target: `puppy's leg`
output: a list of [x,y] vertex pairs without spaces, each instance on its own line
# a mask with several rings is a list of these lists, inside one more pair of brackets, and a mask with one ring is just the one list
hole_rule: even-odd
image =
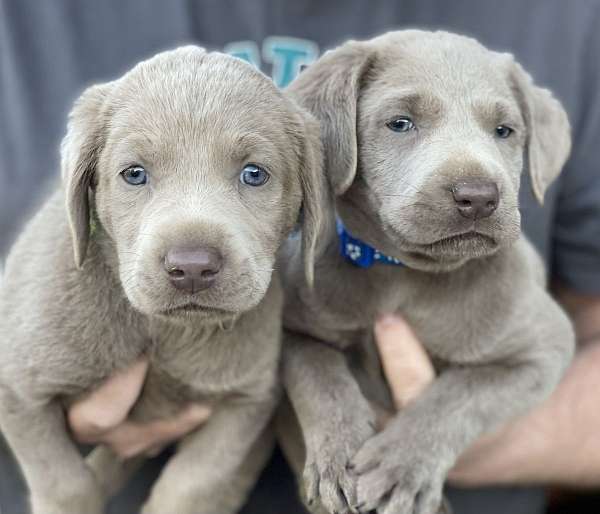
[[341,514],[353,511],[356,501],[355,480],[348,468],[349,461],[368,438],[374,434],[376,425],[375,415],[349,370],[343,353],[307,337],[285,332],[283,352],[283,366],[284,384],[302,430],[306,451],[303,476],[304,488],[303,496],[311,510],[318,513],[322,505],[328,512]]
[[[275,434],[273,425],[269,423],[266,428],[255,442],[243,463],[235,472],[231,482],[244,498],[238,503],[242,505],[243,501],[256,483],[260,474],[265,467],[275,448]],[[240,509],[237,507],[236,512]]]
[[128,481],[133,475],[143,464],[146,459],[142,456],[134,457],[127,459],[121,458],[106,446],[101,445],[94,448],[90,454],[86,457],[85,461],[87,465],[92,471],[102,489],[107,497],[109,498],[116,494]]
[[306,451],[304,443],[302,431],[298,421],[297,417],[289,400],[286,395],[282,400],[277,409],[275,420],[275,428],[277,439],[288,464],[296,476],[296,478],[301,477],[306,458]]
[[[353,459],[354,470],[358,475],[358,505],[361,510],[375,509],[383,514],[432,514],[439,507],[442,495],[442,486],[448,471],[454,464],[457,458],[476,437],[492,430],[512,417],[523,413],[548,395],[556,384],[568,359],[565,353],[560,356],[546,339],[543,344],[537,344],[537,350],[492,363],[450,368],[441,374],[423,395],[394,418],[383,431],[368,441]],[[563,332],[566,343],[570,336]]]
[[296,478],[300,497],[303,502],[312,514],[329,514],[321,503],[315,501],[309,502],[306,496],[306,488],[303,486],[302,479],[306,458],[306,451],[304,443],[302,431],[295,413],[290,402],[286,398],[282,403],[278,409],[276,419],[276,428],[277,438],[284,455]]
[[23,472],[30,490],[32,514],[99,514],[103,512],[104,498],[100,487],[68,434],[62,409],[58,402],[34,407],[18,400],[9,393],[3,392],[0,396],[0,422],[2,430]]
[[[106,446],[97,446],[86,458],[87,465],[91,468],[107,497],[111,497],[119,491],[145,462],[145,457],[136,457],[128,459],[122,459]],[[240,491],[249,491],[254,484],[258,476],[264,467],[274,448],[275,438],[272,427],[268,427],[255,443],[244,463],[236,472],[236,476],[230,482],[239,484]]]
[[[252,486],[258,477],[258,470],[252,470],[247,460],[253,450],[257,451],[265,441],[257,442],[269,421],[276,402],[275,398],[270,398],[260,403],[230,404],[221,406],[203,427],[186,437],[182,442],[177,452],[169,461],[151,492],[150,498],[142,510],[143,514],[162,514],[170,512],[181,514],[232,514],[238,511]],[[263,452],[262,466],[269,454]],[[255,476],[248,476],[251,470]]]

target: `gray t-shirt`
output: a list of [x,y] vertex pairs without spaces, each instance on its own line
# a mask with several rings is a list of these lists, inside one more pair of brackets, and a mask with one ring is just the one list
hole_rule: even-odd
[[[472,35],[490,48],[511,51],[538,82],[552,89],[568,110],[573,128],[573,154],[560,179],[549,190],[543,208],[535,204],[525,175],[522,195],[523,227],[545,258],[552,276],[583,293],[600,294],[600,15],[600,0],[506,0],[499,2],[476,0],[334,0],[296,0],[292,2],[272,0],[128,0],[0,0],[0,262],[23,224],[58,176],[58,145],[64,133],[67,113],[73,101],[87,84],[114,79],[136,63],[160,50],[190,42],[225,51],[251,61],[273,77],[278,86],[287,84],[302,66],[314,60],[322,51],[350,38],[366,38],[390,30],[407,27],[440,28]],[[507,512],[539,513],[541,499],[538,491],[502,491],[465,493],[455,499],[456,514]],[[260,507],[251,507],[246,512],[296,512],[282,495],[293,489],[287,475],[283,479],[278,468],[258,493]],[[0,508],[4,514],[20,513],[18,491],[0,450]],[[114,512],[125,511],[124,507],[113,506]]]

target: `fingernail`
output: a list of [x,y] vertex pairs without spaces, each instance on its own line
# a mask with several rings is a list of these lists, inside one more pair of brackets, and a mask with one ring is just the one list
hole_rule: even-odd
[[386,314],[378,318],[377,323],[380,328],[387,328],[396,325],[400,322],[402,322],[402,318],[397,315],[393,314]]

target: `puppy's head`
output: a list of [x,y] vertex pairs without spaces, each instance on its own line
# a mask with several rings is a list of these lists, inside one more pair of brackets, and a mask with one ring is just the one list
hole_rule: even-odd
[[518,193],[522,169],[530,172],[535,195],[541,203],[548,184],[558,175],[570,151],[569,126],[565,112],[548,91],[538,88],[510,55],[491,52],[473,40],[453,34],[405,31],[388,34],[366,42],[350,42],[328,53],[304,72],[291,87],[292,91],[322,122],[328,176],[337,198],[338,213],[354,235],[415,268],[436,271],[454,269],[470,259],[491,254],[518,238],[520,228]]
[[300,207],[304,205],[304,246],[307,275],[312,275],[312,254],[320,220],[320,147],[314,121],[282,94],[269,79],[241,60],[190,46],[158,55],[141,63],[119,80],[87,89],[74,107],[63,147],[63,174],[76,263],[81,266],[96,225],[116,251],[119,275],[125,292],[134,307],[149,315],[196,316],[217,320],[229,319],[259,303],[268,288],[278,247],[297,221]]

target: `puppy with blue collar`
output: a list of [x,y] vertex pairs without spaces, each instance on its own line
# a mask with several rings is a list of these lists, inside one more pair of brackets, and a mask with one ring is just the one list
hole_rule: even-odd
[[[320,120],[332,209],[318,247],[314,288],[303,278],[300,246],[291,240],[283,261],[286,292],[283,379],[290,402],[280,415],[280,434],[284,449],[303,482],[302,492],[311,511],[321,513],[375,512],[382,514],[433,514],[441,507],[443,483],[454,462],[473,440],[543,401],[556,386],[570,360],[575,340],[568,318],[546,291],[542,261],[521,233],[518,196],[522,171],[529,172],[534,193],[541,203],[545,189],[559,173],[570,152],[569,124],[564,110],[548,91],[537,87],[510,55],[491,52],[472,39],[441,32],[401,31],[363,42],[351,41],[324,55],[290,86],[289,92]],[[423,395],[396,416],[379,433],[373,405],[392,407],[374,351],[372,328],[377,316],[398,311],[411,324],[436,366],[438,377]]]

